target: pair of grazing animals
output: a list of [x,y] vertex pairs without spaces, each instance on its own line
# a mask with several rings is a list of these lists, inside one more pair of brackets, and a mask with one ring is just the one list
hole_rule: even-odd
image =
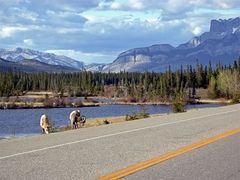
[[[79,110],[76,110],[71,112],[69,117],[70,121],[71,128],[73,129],[77,129],[78,128],[78,124],[79,122],[81,126],[85,126],[84,125],[86,121],[86,118],[85,117],[81,117],[80,112]],[[46,134],[49,134],[50,133],[52,128],[51,123],[47,115],[45,114],[43,114],[40,119],[40,127],[42,128],[42,132]]]

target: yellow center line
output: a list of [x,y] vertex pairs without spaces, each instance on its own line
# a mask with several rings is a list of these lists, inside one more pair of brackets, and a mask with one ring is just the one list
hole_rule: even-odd
[[149,160],[145,161],[139,163],[128,167],[123,169],[116,172],[111,173],[99,178],[98,180],[116,180],[124,177],[139,171],[157,164],[162,162],[180,155],[191,151],[217,141],[227,137],[235,134],[240,133],[240,128],[236,128],[236,129],[231,130],[215,136],[202,140],[196,143],[191,144],[176,150],[172,151]]

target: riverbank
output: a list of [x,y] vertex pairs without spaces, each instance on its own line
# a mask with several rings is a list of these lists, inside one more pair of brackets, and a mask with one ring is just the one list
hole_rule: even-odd
[[[77,97],[69,97],[67,93],[57,94],[52,92],[42,91],[36,92],[28,91],[24,95],[20,96],[0,97],[0,109],[37,109],[42,108],[46,109],[51,108],[72,108],[89,107],[93,107],[109,105],[164,105],[169,106],[172,104],[171,100],[167,100],[145,101],[144,102],[138,101],[132,101],[128,98],[112,97],[107,97],[99,95],[100,96]],[[231,100],[227,100],[223,98],[219,99],[209,99],[207,96],[207,91],[204,89],[197,89],[197,95],[195,95],[199,98],[194,98],[187,100],[186,104],[229,104]]]
[[[116,104],[121,105],[164,105],[168,106],[172,105],[172,102],[165,101],[163,102],[127,102],[121,101],[117,101],[115,102],[111,102],[99,103],[95,103],[99,105],[99,106],[104,105],[112,105]],[[222,99],[222,98],[220,99],[197,99],[193,101],[192,100],[190,101],[185,102],[188,104],[230,104],[231,102],[231,100]],[[112,100],[114,100],[113,98]]]
[[[95,107],[109,105],[164,105],[168,106],[172,105],[172,103],[167,101],[161,102],[133,102],[117,101],[116,99],[112,98],[104,98],[104,100],[109,100],[106,102],[100,101],[98,102],[91,97],[86,101],[90,101],[88,102],[84,102],[84,100],[79,103],[72,103],[74,102],[68,103],[62,103],[60,104],[54,103],[34,102],[19,101],[17,102],[0,102],[0,109],[37,109],[42,108],[40,109],[57,108],[70,108],[91,107]],[[187,104],[230,104],[232,100],[220,99],[195,99],[197,100],[192,100],[187,102]],[[80,100],[78,98],[71,101],[78,100]],[[99,97],[95,97],[98,98],[99,101]]]
[[0,102],[0,109],[41,109],[58,108],[72,108],[89,107],[95,107],[100,106],[99,104],[95,103],[83,103],[80,105],[54,105],[54,104],[50,106],[40,102],[14,102],[16,103],[8,102]]

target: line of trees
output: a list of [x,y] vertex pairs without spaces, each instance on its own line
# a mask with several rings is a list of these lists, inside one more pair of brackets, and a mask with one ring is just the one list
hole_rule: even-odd
[[240,59],[233,62],[233,65],[225,66],[219,65],[213,69],[211,63],[205,67],[201,64],[197,63],[195,67],[189,66],[185,68],[181,67],[178,71],[172,71],[170,65],[165,73],[146,72],[144,73],[131,72],[109,73],[94,73],[90,72],[68,73],[60,73],[53,74],[45,73],[29,74],[17,72],[0,73],[0,96],[22,95],[28,91],[51,91],[60,94],[66,93],[70,96],[107,95],[118,97],[128,97],[133,101],[150,101],[154,100],[159,101],[172,99],[177,94],[181,94],[185,93],[187,97],[195,97],[196,93],[196,88],[203,88],[208,89],[209,96],[213,98],[219,97],[234,98],[239,98],[240,90]]

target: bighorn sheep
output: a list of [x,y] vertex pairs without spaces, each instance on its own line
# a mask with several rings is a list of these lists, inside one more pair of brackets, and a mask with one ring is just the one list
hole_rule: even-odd
[[80,111],[78,110],[73,111],[71,112],[69,117],[72,130],[73,129],[77,129],[78,127],[78,122],[80,122],[82,127],[83,125],[84,127],[84,125],[86,121],[86,120],[85,118],[81,118]]
[[49,134],[50,132],[51,126],[50,121],[46,114],[43,114],[40,119],[40,127],[42,128],[42,132],[46,134]]

